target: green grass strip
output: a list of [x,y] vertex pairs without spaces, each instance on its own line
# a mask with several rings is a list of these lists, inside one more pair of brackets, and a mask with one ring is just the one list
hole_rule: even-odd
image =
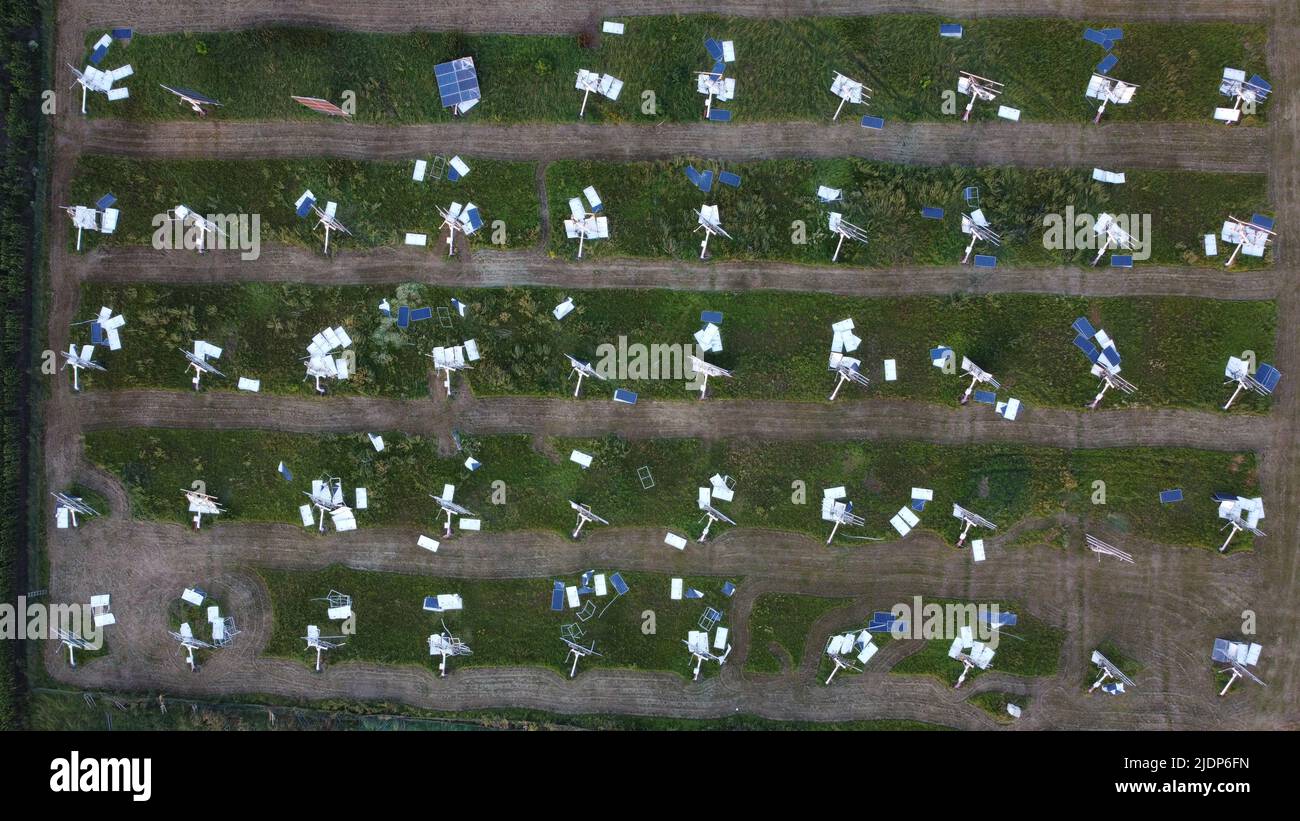
[[792,670],[798,670],[803,656],[805,643],[813,623],[828,611],[851,603],[851,598],[826,598],[796,594],[770,593],[761,595],[755,600],[749,620],[750,645],[745,667],[747,671],[766,673],[781,673],[786,661],[785,656],[779,656],[769,648],[774,643],[784,650]]
[[[1108,26],[1112,21],[1013,19],[966,21],[962,40],[939,38],[939,24],[952,19],[918,15],[766,20],[693,15],[629,18],[625,36],[598,35],[594,22],[585,37],[424,33],[387,35],[290,28],[136,36],[129,46],[113,45],[108,63],[130,62],[136,70],[130,99],[112,103],[92,94],[90,113],[136,120],[193,118],[188,108],[158,87],[159,82],[192,88],[224,103],[210,117],[235,120],[321,118],[289,100],[290,93],[343,101],[345,90],[355,93],[355,120],[377,124],[449,121],[439,99],[432,69],[436,63],[467,56],[475,58],[484,97],[468,119],[479,122],[576,121],[581,96],[573,86],[579,68],[614,74],[626,83],[618,102],[592,96],[585,115],[589,122],[691,121],[702,117],[703,98],[695,92],[695,73],[713,65],[703,45],[706,36],[735,41],[736,59],[727,70],[737,81],[737,98],[726,105],[738,120],[829,120],[838,101],[828,91],[834,71],[840,71],[874,88],[869,112],[897,120],[953,120],[964,107],[965,97],[945,111],[943,91],[954,90],[958,69],[1004,82],[1002,103],[1023,109],[1025,121],[1088,121],[1097,106],[1082,95],[1090,73],[1106,52],[1081,38],[1085,26]],[[1209,121],[1213,108],[1223,102],[1216,92],[1223,65],[1258,70],[1264,63],[1267,32],[1265,25],[1158,23],[1129,23],[1112,51],[1121,60],[1112,75],[1142,85],[1132,105],[1108,108],[1107,121]],[[993,119],[997,105],[978,104],[972,119]],[[840,121],[854,128],[862,108],[850,106]],[[87,32],[87,53],[102,31]]]
[[[1169,543],[1217,547],[1220,543],[1213,492],[1221,490],[1251,495],[1258,485],[1254,455],[1176,449],[1066,450],[1019,446],[942,446],[915,442],[831,443],[603,439],[549,441],[550,456],[534,451],[527,436],[462,437],[465,448],[484,464],[472,474],[463,467],[464,455],[439,458],[435,442],[385,432],[386,450],[376,454],[363,434],[314,436],[258,431],[223,431],[196,438],[191,432],[165,429],[126,429],[87,432],[88,458],[121,477],[130,492],[135,517],[183,523],[188,520],[180,489],[199,479],[229,509],[210,529],[228,522],[299,522],[297,509],[312,477],[342,476],[349,495],[357,485],[369,488],[369,509],[357,513],[361,528],[398,525],[432,533],[440,520],[429,496],[448,482],[457,484],[457,500],[482,516],[485,531],[544,529],[568,535],[574,524],[566,499],[586,502],[616,527],[659,527],[698,536],[697,487],[719,470],[736,478],[739,490],[726,512],[743,527],[787,530],[825,539],[828,529],[820,519],[820,489],[844,484],[867,525],[851,534],[897,538],[887,520],[909,501],[911,486],[933,487],[936,498],[922,515],[922,525],[954,543],[960,526],[947,507],[955,500],[1007,529],[1022,519],[1067,511],[1110,530]],[[1157,492],[1168,487],[1184,488],[1184,503],[1159,505]],[[574,447],[594,455],[593,467],[584,471],[566,458]],[[649,465],[657,485],[643,491],[635,471]],[[505,504],[492,503],[493,481],[506,482]],[[296,479],[287,483],[275,471],[283,459]],[[1104,504],[1094,504],[1098,480],[1105,482]],[[1248,549],[1251,540],[1238,537],[1231,549]],[[800,503],[796,481],[805,483]]]
[[[608,401],[615,383],[654,399],[696,400],[699,393],[686,391],[685,352],[662,349],[667,345],[693,345],[701,310],[722,311],[724,350],[706,358],[735,372],[735,379],[709,382],[716,398],[825,401],[835,381],[827,370],[832,323],[851,316],[864,343],[856,355],[873,381],[868,390],[845,390],[837,401],[867,401],[876,396],[952,404],[966,384],[930,364],[929,349],[944,343],[997,376],[1005,392],[1030,405],[1081,408],[1098,389],[1084,358],[1072,343],[1074,318],[1084,315],[1118,341],[1127,377],[1140,388],[1133,396],[1108,395],[1106,405],[1218,408],[1230,394],[1221,377],[1227,357],[1252,349],[1260,363],[1272,358],[1276,311],[1274,302],[1230,302],[1176,297],[1090,298],[1027,295],[855,298],[812,293],[720,293],[658,290],[452,289],[416,285],[323,287],[248,283],[216,286],[83,285],[79,317],[90,318],[104,305],[127,316],[122,350],[96,352],[108,372],[81,374],[86,389],[192,388],[179,349],[200,338],[225,348],[219,366],[228,379],[206,378],[203,390],[235,390],[239,376],[262,379],[262,391],[314,397],[314,381],[304,383],[306,346],[323,327],[343,325],[355,342],[356,374],[348,380],[327,382],[327,389],[341,395],[418,398],[428,396],[431,348],[475,338],[483,357],[465,374],[476,395],[572,396],[568,354],[608,367],[611,381],[583,384],[585,401]],[[435,319],[400,329],[378,311],[379,302],[416,307],[447,306],[454,295],[470,307],[448,330]],[[1234,412],[1266,410],[1270,401],[1252,394],[1241,398]],[[578,309],[560,322],[550,310],[569,295]],[[883,381],[883,359],[897,359],[899,380]],[[82,325],[73,339],[90,342]]]

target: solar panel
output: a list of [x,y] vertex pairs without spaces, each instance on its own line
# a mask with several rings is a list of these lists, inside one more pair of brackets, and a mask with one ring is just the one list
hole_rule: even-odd
[[1271,393],[1278,384],[1281,375],[1279,371],[1270,364],[1264,363],[1259,366],[1255,375],[1255,380],[1267,391]]
[[943,208],[926,206],[922,208],[921,215],[922,213],[923,218],[941,220],[945,213]]
[[627,584],[622,577],[620,573],[616,572],[609,576],[609,581],[615,590],[616,594],[621,596],[627,593],[629,589]]
[[940,37],[961,38],[963,34],[963,25],[954,23],[944,23],[940,25]]
[[103,210],[108,208],[116,203],[117,199],[112,193],[107,193],[96,202],[96,209]]
[[1105,47],[1108,51],[1110,47],[1106,45],[1111,38],[1108,38],[1104,32],[1090,28],[1086,28],[1083,34],[1083,40]]
[[169,86],[165,84],[159,84],[165,89],[172,93],[195,101],[202,104],[219,105],[219,102],[214,99],[202,94],[186,88],[180,87]]
[[1100,74],[1107,74],[1118,62],[1118,57],[1113,54],[1109,54],[1099,62],[1096,67],[1096,72]]
[[408,306],[400,306],[398,313],[397,324],[399,328],[404,328],[409,325],[410,317],[410,310]]
[[997,260],[995,256],[989,255],[975,255],[974,260],[975,267],[984,268],[995,268]]
[[986,404],[996,404],[996,393],[987,391],[974,391],[974,397],[975,401]]
[[331,116],[349,117],[351,116],[336,105],[326,100],[318,98],[302,97],[291,95],[291,99],[317,112]]
[[739,188],[741,184],[741,177],[735,173],[729,172],[720,172],[718,176],[718,181],[724,185],[735,188]]
[[1123,268],[1133,268],[1133,255],[1124,255],[1112,254],[1110,260],[1112,267]]
[[409,316],[409,322],[415,322],[432,319],[433,314],[432,308],[424,307],[410,311]]
[[473,58],[467,57],[436,65],[434,70],[441,101],[444,108],[458,107],[465,103],[478,101],[481,96]]
[[1166,504],[1179,502],[1183,500],[1183,491],[1180,489],[1168,489],[1160,492],[1159,499],[1162,504]]
[[1254,225],[1267,230],[1272,230],[1275,222],[1273,218],[1258,214],[1253,214],[1250,221]]
[[862,127],[877,130],[883,129],[884,123],[884,119],[881,117],[869,115],[864,115],[861,120]]
[[1096,335],[1096,331],[1086,317],[1079,317],[1073,322],[1072,326],[1081,337],[1092,337]]
[[730,122],[732,118],[732,113],[728,110],[717,109],[715,108],[709,111],[708,116],[708,120],[718,122]]
[[712,38],[707,38],[704,44],[706,49],[711,57],[716,61],[723,62],[724,52],[722,44],[718,41]]
[[1105,28],[1100,30],[1101,34],[1107,39],[1112,41],[1123,39],[1123,29],[1116,27],[1112,28]]

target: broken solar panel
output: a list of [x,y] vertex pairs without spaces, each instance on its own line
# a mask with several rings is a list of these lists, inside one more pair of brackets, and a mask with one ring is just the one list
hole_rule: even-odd
[[301,104],[314,111],[331,116],[337,116],[347,118],[351,116],[338,106],[326,100],[319,98],[303,97],[291,95],[291,99]]
[[455,108],[457,113],[464,113],[474,106],[481,99],[481,95],[474,62],[471,56],[436,65],[434,70],[442,106],[446,108]]

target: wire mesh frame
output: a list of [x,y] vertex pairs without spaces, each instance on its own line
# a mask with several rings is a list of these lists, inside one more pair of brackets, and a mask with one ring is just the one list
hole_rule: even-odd
[[563,638],[570,639],[575,641],[583,636],[585,632],[579,624],[575,622],[561,625],[561,634]]
[[437,306],[437,313],[440,327],[447,328],[453,328],[452,323],[450,309],[445,306]]
[[649,466],[642,466],[637,469],[637,476],[641,483],[643,489],[647,490],[654,487],[655,483]]
[[698,622],[698,626],[705,632],[712,630],[721,620],[723,614],[711,607],[707,607]]

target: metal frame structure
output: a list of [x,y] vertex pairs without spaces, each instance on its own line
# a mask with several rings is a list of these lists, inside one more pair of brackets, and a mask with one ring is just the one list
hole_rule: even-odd
[[853,513],[853,503],[849,501],[843,502],[837,500],[843,496],[832,496],[824,493],[821,512],[822,520],[833,522],[833,527],[826,541],[828,545],[832,542],[840,526],[864,526],[866,522],[864,518]]
[[957,91],[960,94],[969,95],[971,99],[967,105],[962,117],[963,122],[968,120],[976,100],[992,101],[1000,95],[1004,88],[1004,84],[963,71],[959,71]]
[[[1078,317],[1072,325],[1076,333],[1074,344],[1081,350],[1091,363],[1090,373],[1102,380],[1101,390],[1086,407],[1096,409],[1100,404],[1107,390],[1113,387],[1127,395],[1137,392],[1137,387],[1119,375],[1121,368],[1121,360],[1114,342],[1103,329],[1094,329],[1086,317]],[[1091,340],[1097,341],[1095,346]]]
[[451,657],[472,655],[472,650],[460,639],[451,635],[444,621],[442,621],[442,632],[432,634],[427,638],[430,655],[441,655],[439,666],[440,677],[446,677],[447,671],[447,659]]
[[182,203],[167,211],[169,221],[177,221],[183,225],[190,224],[199,230],[197,250],[200,255],[205,254],[205,237],[209,232],[224,237],[225,233],[213,222]]
[[1248,222],[1230,215],[1222,226],[1220,238],[1235,245],[1233,252],[1225,263],[1225,267],[1232,267],[1239,253],[1243,252],[1248,256],[1263,257],[1268,245],[1276,238],[1277,232],[1273,230],[1274,220],[1255,213]]
[[701,245],[700,260],[708,259],[707,248],[709,239],[716,234],[732,240],[732,236],[722,228],[719,209],[717,205],[704,205],[697,211],[698,223],[695,231],[704,230],[705,235]]
[[1220,698],[1225,695],[1235,681],[1240,678],[1245,678],[1263,686],[1268,685],[1247,668],[1256,665],[1263,648],[1258,643],[1235,642],[1224,639],[1215,639],[1212,651],[1212,660],[1229,665],[1217,671],[1231,673],[1230,679],[1219,693]]
[[716,365],[709,363],[694,355],[689,355],[688,359],[693,371],[704,376],[700,388],[700,399],[704,400],[706,391],[708,379],[712,376],[730,378],[734,378],[733,373]]
[[464,235],[467,243],[469,237],[482,227],[482,218],[476,205],[470,201],[463,205],[457,202],[452,202],[448,209],[444,209],[439,206],[434,206],[442,218],[440,229],[444,227],[448,229],[447,244],[449,258],[455,254],[455,236],[458,232]]
[[162,88],[180,98],[182,102],[190,105],[193,111],[201,117],[206,117],[207,113],[202,106],[208,105],[222,107],[222,103],[192,90],[160,84]]
[[1243,390],[1252,391],[1264,396],[1271,395],[1282,374],[1274,367],[1267,363],[1261,363],[1255,375],[1251,375],[1246,361],[1236,357],[1229,357],[1225,370],[1225,376],[1228,380],[1223,385],[1237,384],[1236,389],[1222,409],[1227,411]]
[[215,359],[220,357],[222,350],[202,340],[195,340],[193,344],[193,352],[178,349],[185,357],[189,363],[187,370],[194,369],[195,375],[191,380],[195,390],[199,390],[201,377],[204,372],[225,378],[224,374],[206,360],[209,354]]
[[180,643],[187,653],[187,663],[193,673],[198,671],[195,656],[195,650],[208,649],[215,649],[215,646],[194,636],[187,623],[182,623],[180,631],[168,631],[169,636]]
[[1115,547],[1090,534],[1085,534],[1085,543],[1087,548],[1098,555],[1099,562],[1103,556],[1110,556],[1118,559],[1123,563],[1133,564],[1134,562],[1131,554]]
[[847,239],[862,243],[864,246],[869,242],[866,230],[845,220],[840,212],[828,212],[828,229],[839,237],[836,247],[832,257],[832,262],[836,262],[845,240]]
[[63,628],[56,628],[56,634],[60,641],[68,648],[69,654],[69,662],[71,667],[76,668],[75,654],[75,650],[79,649],[84,650],[94,649],[92,643],[70,631]]
[[561,639],[568,648],[568,653],[566,656],[566,663],[572,658],[572,664],[570,674],[571,679],[575,677],[577,664],[581,658],[589,656],[603,657],[603,654],[595,651],[595,643],[594,639],[589,647],[585,647],[568,638],[561,637]]
[[592,512],[589,506],[569,500],[570,507],[577,513],[577,524],[572,534],[572,538],[577,539],[581,530],[588,521],[603,525],[609,525],[608,521]]
[[583,378],[588,377],[599,380],[606,381],[606,377],[601,374],[587,362],[577,359],[570,354],[563,355],[570,361],[571,365],[570,378],[573,374],[577,374],[577,381],[573,395],[575,398],[579,396]]
[[1104,240],[1099,247],[1097,255],[1094,259],[1092,265],[1096,266],[1101,258],[1110,247],[1112,241],[1119,249],[1130,249],[1132,245],[1132,236],[1118,224],[1113,216],[1107,213],[1100,213],[1094,226],[1094,232],[1099,235],[1104,236]]
[[971,528],[975,526],[995,531],[998,527],[990,521],[954,503],[952,511],[952,517],[962,520],[965,524],[957,542],[957,547],[962,547]]
[[318,220],[313,230],[322,226],[325,228],[324,253],[328,258],[330,237],[331,231],[336,231],[351,237],[351,232],[336,216],[338,202],[328,201],[324,209],[319,208],[314,194],[308,188],[295,203],[296,212],[299,217],[316,216]]
[[1099,687],[1106,679],[1111,678],[1126,687],[1135,687],[1135,683],[1099,651],[1094,650],[1091,656],[1091,662],[1102,670],[1101,675],[1087,691],[1091,693]]
[[985,241],[996,247],[1001,245],[1000,235],[991,228],[981,209],[977,208],[969,214],[963,213],[960,232],[971,235],[971,239],[965,250],[961,263],[968,264],[977,241]]
[[68,509],[72,527],[77,527],[76,515],[80,513],[84,516],[100,516],[99,512],[84,502],[81,497],[75,497],[62,492],[51,492],[51,496],[55,498],[57,502],[56,508],[63,508]]
[[434,499],[441,511],[446,517],[446,524],[444,530],[444,537],[449,539],[452,535],[452,516],[473,517],[477,515],[454,501],[455,484],[444,484],[442,495],[429,494],[430,498]]
[[188,503],[188,511],[195,514],[192,520],[196,531],[201,528],[201,517],[205,514],[213,516],[224,513],[225,509],[217,503],[217,496],[190,490],[181,489]]
[[[1263,537],[1268,535],[1256,527],[1257,520],[1264,518],[1262,500],[1258,498],[1248,499],[1241,497],[1219,500],[1218,517],[1229,522],[1219,529],[1233,528],[1224,542],[1219,549],[1219,553],[1225,552],[1229,544],[1238,532],[1246,531],[1255,536]],[[1242,516],[1242,510],[1247,511],[1247,517]]]
[[688,648],[695,663],[693,675],[693,681],[698,681],[702,665],[706,661],[714,661],[720,665],[724,664],[732,649],[732,645],[728,643],[724,652],[721,656],[714,654],[710,647],[707,631],[688,631],[688,638],[682,641]]
[[315,672],[321,672],[322,664],[322,652],[342,647],[346,643],[341,641],[345,636],[321,636],[319,627],[315,625],[308,625],[307,630],[308,635],[301,638],[307,643],[307,649],[316,649]]
[[870,381],[868,377],[860,371],[860,360],[832,352],[830,358],[830,365],[829,369],[837,375],[838,380],[832,394],[828,397],[828,401],[834,401],[841,387],[847,382],[852,382],[863,387],[869,387]]
[[1130,103],[1139,86],[1135,84],[1129,83],[1101,74],[1094,72],[1091,76],[1085,92],[1086,97],[1102,101],[1094,120],[1094,125],[1099,122],[1108,104],[1122,105]]
[[59,354],[65,361],[60,371],[70,366],[74,372],[74,391],[79,392],[79,372],[82,368],[103,372],[107,372],[104,367],[91,359],[95,345],[82,345],[79,351],[74,344],[69,344],[68,352],[59,351]]
[[967,357],[963,356],[961,365],[962,375],[971,377],[971,383],[959,399],[959,404],[965,405],[969,402],[977,384],[985,383],[996,389],[1000,389],[1001,385],[992,375],[979,367]]
[[570,239],[579,238],[579,245],[577,258],[581,260],[585,241],[590,240],[607,239],[609,235],[609,226],[608,217],[602,213],[604,205],[593,186],[589,186],[583,191],[591,210],[584,208],[581,197],[569,198],[571,217],[564,220],[566,237]]
[[698,508],[704,514],[699,521],[707,521],[703,531],[697,542],[701,543],[705,541],[713,523],[719,521],[735,526],[736,522],[723,513],[712,506],[713,487],[699,487],[697,502]]
[[836,121],[846,103],[861,104],[869,104],[872,89],[859,82],[837,72],[834,72],[835,76],[830,87],[831,93],[841,99],[831,121]]

